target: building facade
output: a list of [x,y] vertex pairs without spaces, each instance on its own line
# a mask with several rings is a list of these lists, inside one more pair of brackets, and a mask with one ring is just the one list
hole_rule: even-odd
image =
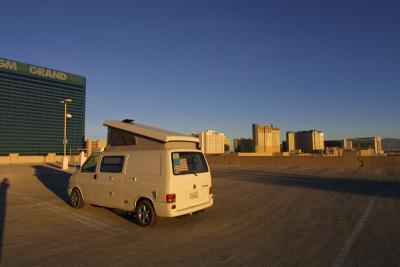
[[300,131],[295,133],[295,147],[305,153],[311,153],[324,150],[324,133],[320,131],[314,130],[311,130],[307,131]]
[[51,69],[0,58],[0,126],[0,156],[16,153],[23,155],[43,155],[49,153],[63,154],[64,118],[64,106],[60,104],[61,100],[68,98],[73,100],[68,106],[68,111],[73,117],[67,121],[67,149],[68,153],[76,154],[84,148],[85,104],[86,79],[81,76]]
[[375,154],[379,154],[384,153],[383,149],[382,148],[382,144],[381,137],[379,136],[374,136],[376,137],[355,138],[351,138],[353,148],[357,150],[366,149],[371,149],[373,150]]
[[254,148],[254,152],[259,153],[277,153],[281,152],[280,129],[271,125],[273,124],[264,126],[256,124],[252,124],[253,142]]
[[224,152],[229,152],[230,150],[230,139],[228,139],[225,135],[224,146]]
[[343,149],[348,150],[352,149],[352,141],[348,139],[341,139],[339,140],[326,140],[324,143],[326,148],[334,148],[334,147]]
[[286,132],[286,151],[291,152],[291,151],[295,151],[296,149],[295,138],[295,134],[296,133],[288,131],[290,132]]
[[90,156],[92,153],[104,151],[106,149],[107,145],[107,144],[106,140],[95,140],[89,139],[85,141],[86,148],[85,149],[88,156]]
[[206,154],[217,154],[224,153],[225,151],[225,136],[223,133],[219,133],[212,130],[208,130],[200,133],[198,135],[200,142],[201,150]]
[[338,157],[339,156],[343,156],[343,149],[338,147],[326,147],[325,150],[325,155],[328,156],[334,156]]
[[253,149],[253,140],[250,138],[241,138],[239,139],[234,139],[233,142],[234,148],[234,152],[254,152]]

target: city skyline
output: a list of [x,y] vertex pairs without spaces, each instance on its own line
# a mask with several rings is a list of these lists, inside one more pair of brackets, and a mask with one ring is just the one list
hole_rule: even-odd
[[[233,1],[178,1],[153,3],[125,2],[118,5],[96,2],[96,9],[90,2],[59,1],[57,5],[46,1],[39,5],[28,2],[7,2],[2,5],[4,26],[0,31],[5,41],[0,44],[1,57],[82,74],[87,78],[86,138],[104,138],[106,134],[105,120],[131,118],[137,121],[189,134],[209,129],[223,133],[231,139],[251,136],[251,123],[274,124],[281,129],[281,140],[285,140],[285,132],[315,129],[323,131],[328,139],[373,136],[400,138],[399,111],[397,102],[400,97],[400,53],[397,48],[400,44],[400,4],[390,1],[375,3],[340,3],[333,1],[322,3],[317,1],[276,3],[264,1],[245,2]],[[41,27],[28,27],[33,22]]]

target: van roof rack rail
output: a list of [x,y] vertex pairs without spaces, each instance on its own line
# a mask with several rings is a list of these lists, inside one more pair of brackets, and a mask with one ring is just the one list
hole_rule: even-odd
[[121,122],[128,123],[132,123],[135,121],[132,119],[125,119]]

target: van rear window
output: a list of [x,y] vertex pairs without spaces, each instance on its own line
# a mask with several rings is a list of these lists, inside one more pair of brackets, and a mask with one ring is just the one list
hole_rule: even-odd
[[208,172],[208,168],[203,154],[199,152],[173,152],[172,155],[172,161],[173,171],[175,175],[188,174],[193,173],[197,173]]

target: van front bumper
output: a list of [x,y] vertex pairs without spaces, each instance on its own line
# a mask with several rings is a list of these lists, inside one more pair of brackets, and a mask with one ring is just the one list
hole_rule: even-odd
[[179,207],[178,207],[174,209],[171,207],[176,204],[173,203],[153,203],[157,216],[162,217],[174,217],[181,216],[196,212],[211,207],[213,204],[214,197],[212,193],[209,198],[209,201],[201,204],[189,207],[183,209],[179,209]]

